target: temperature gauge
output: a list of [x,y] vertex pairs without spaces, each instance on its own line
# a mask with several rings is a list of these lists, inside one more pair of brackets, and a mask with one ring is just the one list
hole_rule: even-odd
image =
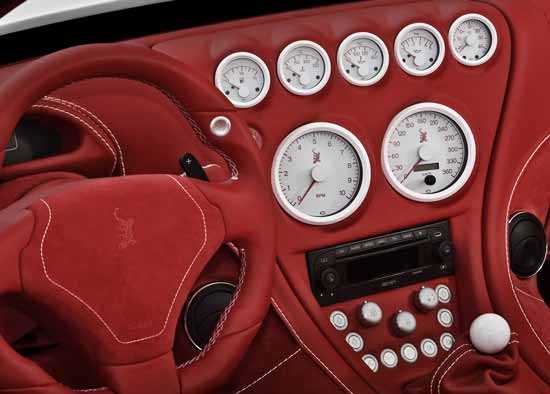
[[388,51],[383,41],[377,36],[373,34],[364,32],[359,32],[349,36],[340,44],[337,55],[338,66],[341,74],[347,81],[354,85],[361,86],[370,86],[382,79],[388,69],[389,59]]
[[461,63],[468,66],[476,66],[485,63],[492,57],[496,50],[498,39],[496,29],[489,19],[479,14],[468,14],[460,17],[452,24],[449,33],[449,44],[451,48],[453,56]]
[[319,92],[326,84],[330,78],[331,66],[329,57],[325,50],[319,45],[311,41],[302,40],[294,42],[285,47],[279,56],[277,66],[277,70],[279,78],[284,87],[291,92],[297,95],[310,95]]
[[266,96],[270,86],[270,78],[269,71],[265,63],[257,56],[251,53],[245,52],[238,52],[230,55],[223,59],[218,66],[215,73],[215,83],[217,87],[231,102],[235,107],[242,108],[249,108],[261,102]]
[[415,76],[425,76],[437,70],[443,61],[445,52],[445,47],[443,39],[439,31],[432,26],[424,23],[414,23],[403,28],[396,38],[394,49],[395,49],[395,56],[401,68],[408,73]]

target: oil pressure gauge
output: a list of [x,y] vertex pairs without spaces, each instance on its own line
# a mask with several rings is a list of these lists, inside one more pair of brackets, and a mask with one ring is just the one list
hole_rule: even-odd
[[464,65],[471,66],[478,66],[488,61],[496,51],[498,39],[496,29],[490,20],[483,16],[478,14],[468,14],[460,17],[452,24],[449,33],[449,43],[454,58]]
[[339,70],[343,77],[349,82],[354,85],[361,86],[370,86],[382,79],[388,69],[389,59],[388,51],[383,41],[377,36],[373,34],[364,32],[359,32],[349,36],[340,44],[337,55],[337,59]]
[[330,60],[325,50],[319,45],[311,41],[301,40],[292,43],[285,47],[279,56],[277,64],[278,77],[285,88],[292,93],[299,95],[310,95],[319,92],[326,84],[330,78],[331,68]]
[[411,75],[418,76],[425,76],[437,70],[442,63],[445,53],[445,46],[443,38],[437,29],[430,25],[425,23],[415,23],[407,26],[402,29],[396,38],[394,47],[396,60],[402,69]]
[[398,113],[388,126],[382,145],[382,163],[385,176],[392,187],[403,196],[416,201],[429,202],[442,200],[456,193],[463,187],[473,171],[476,154],[476,148],[473,134],[467,122],[453,109],[437,103],[421,103],[409,107]]
[[270,86],[270,78],[269,71],[265,63],[257,56],[251,53],[245,52],[238,52],[229,55],[221,61],[216,70],[215,75],[215,84],[220,91],[228,98],[235,107],[242,108],[249,108],[261,102],[266,96]]

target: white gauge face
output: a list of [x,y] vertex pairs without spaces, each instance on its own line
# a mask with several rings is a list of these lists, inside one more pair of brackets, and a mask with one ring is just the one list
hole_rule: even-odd
[[316,43],[309,41],[297,41],[287,46],[281,53],[278,60],[278,75],[284,87],[291,92],[298,95],[307,95],[316,93],[326,85],[330,76],[330,61],[325,50]]
[[401,194],[418,201],[435,201],[446,198],[455,193],[463,186],[472,171],[475,158],[475,145],[472,133],[464,119],[450,108],[438,104],[426,103],[410,107],[396,116],[389,126],[384,139],[382,151],[384,171],[391,185]]
[[491,22],[486,18],[477,14],[469,14],[463,16],[455,21],[451,27],[449,34],[449,43],[453,52],[453,56],[463,64],[473,66],[481,64],[487,61],[494,53],[496,49],[497,39],[496,30]]
[[239,52],[230,55],[221,62],[216,70],[215,81],[217,87],[236,107],[245,108],[258,104],[266,95],[269,89],[270,81],[268,68],[260,58],[250,53],[244,52]]
[[281,143],[274,160],[272,170],[272,183],[274,192],[280,205],[293,217],[306,223],[319,225],[334,223],[344,219],[353,213],[365,198],[370,182],[370,165],[367,154],[360,142],[352,133],[338,125],[320,122],[308,124],[295,130]]
[[358,86],[368,86],[377,82],[383,77],[387,70],[389,61],[389,55],[386,46],[380,38],[370,33],[355,33],[345,39],[341,44],[338,50],[337,59],[340,72],[348,82]]
[[407,72],[412,75],[419,76],[427,75],[437,69],[443,61],[445,49],[444,43],[441,35],[436,29],[429,25],[422,23],[415,23],[404,28],[399,34],[396,39],[395,48],[395,56],[400,66]]

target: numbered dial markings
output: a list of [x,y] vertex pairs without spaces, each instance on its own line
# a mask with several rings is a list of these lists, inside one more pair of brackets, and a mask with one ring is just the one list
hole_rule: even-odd
[[283,85],[291,92],[300,95],[308,95],[318,92],[327,82],[330,75],[330,62],[328,56],[322,47],[312,42],[306,41],[298,41],[286,47],[282,52],[278,61],[278,75]]
[[443,40],[441,35],[436,29],[429,25],[421,23],[417,23],[406,27],[400,32],[396,39],[395,54],[398,62],[403,69],[410,74],[420,76],[426,75],[436,70],[442,62],[445,50]]
[[254,105],[261,101],[265,96],[269,87],[269,74],[266,66],[264,62],[253,54],[243,52],[230,55],[221,62],[216,72],[216,85],[221,92],[237,107],[249,107]]
[[497,39],[496,30],[491,22],[486,18],[480,15],[474,14],[468,14],[456,20],[451,27],[449,34],[449,41],[455,58],[464,64],[473,66],[481,64],[485,62],[492,56],[496,49]]
[[406,118],[396,126],[387,142],[387,158],[392,172],[401,184],[411,190],[424,194],[436,193],[450,186],[458,177],[462,171],[467,154],[467,147],[461,130],[452,120],[440,113],[433,111],[424,111],[412,115]]
[[375,35],[368,33],[355,33],[344,40],[340,46],[338,52],[338,63],[340,71],[345,78],[349,82],[356,85],[363,86],[371,85],[381,79],[387,70],[388,64],[388,52],[383,42]]

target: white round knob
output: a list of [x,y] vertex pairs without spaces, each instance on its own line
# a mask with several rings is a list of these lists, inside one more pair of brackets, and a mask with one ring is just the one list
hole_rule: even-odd
[[511,332],[509,324],[504,318],[497,314],[491,313],[487,313],[477,317],[471,324],[469,333],[470,335],[470,340],[474,346],[479,352],[487,354],[495,354],[500,352],[506,348],[510,340]]
[[411,313],[406,311],[400,311],[394,316],[393,323],[393,327],[394,331],[397,336],[405,336],[413,333],[416,329],[416,320],[415,316]]
[[213,119],[212,120],[210,124],[210,129],[212,133],[213,134],[218,137],[225,137],[230,132],[231,128],[231,122],[227,117],[223,116],[218,116]]
[[366,327],[370,327],[379,324],[382,319],[383,315],[382,310],[378,304],[371,302],[366,301],[358,307],[358,318],[361,324]]
[[415,304],[418,310],[422,312],[427,312],[432,310],[436,308],[439,303],[439,299],[437,294],[435,290],[429,287],[422,287],[416,294],[415,300]]

